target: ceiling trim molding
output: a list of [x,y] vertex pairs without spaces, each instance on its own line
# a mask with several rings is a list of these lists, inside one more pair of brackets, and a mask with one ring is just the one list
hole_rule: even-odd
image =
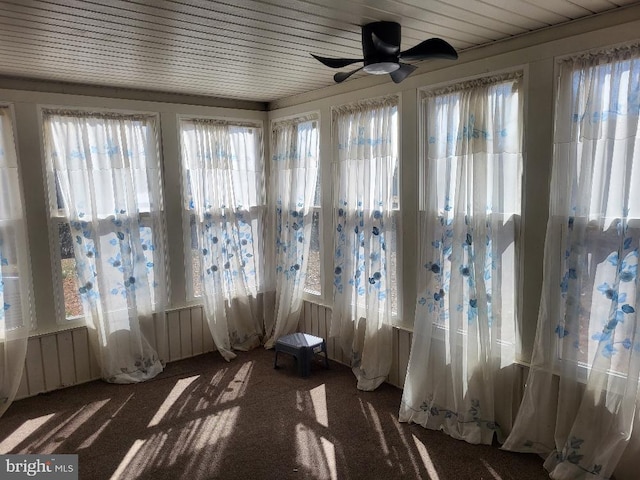
[[29,91],[97,97],[115,98],[119,99],[189,105],[257,111],[267,111],[268,103],[248,100],[229,99],[215,97],[166,92],[115,87],[62,82],[16,77],[4,76],[0,75],[0,89]]

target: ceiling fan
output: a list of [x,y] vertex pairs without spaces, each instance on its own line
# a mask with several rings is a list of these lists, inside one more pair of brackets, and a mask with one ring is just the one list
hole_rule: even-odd
[[381,21],[362,25],[362,37],[363,59],[339,59],[323,57],[312,54],[314,58],[330,68],[341,68],[357,62],[364,62],[363,66],[349,72],[338,72],[333,76],[336,83],[342,82],[361,69],[370,74],[384,74],[389,73],[394,83],[400,83],[418,67],[402,61],[417,61],[432,58],[442,58],[454,60],[458,58],[456,50],[447,42],[439,38],[430,38],[409,49],[402,52],[400,51],[401,27],[397,22]]

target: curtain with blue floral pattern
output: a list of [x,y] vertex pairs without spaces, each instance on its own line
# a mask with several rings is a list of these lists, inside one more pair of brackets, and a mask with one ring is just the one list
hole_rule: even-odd
[[249,350],[260,345],[263,334],[263,321],[258,296],[263,287],[264,267],[264,233],[265,197],[261,129],[253,125],[241,125],[213,119],[191,119],[181,121],[183,177],[183,191],[187,209],[195,215],[198,243],[201,255],[203,295],[206,319],[216,347],[226,361],[235,358],[234,350]]
[[[555,479],[604,479],[616,474],[616,478],[638,478],[637,461],[640,448],[639,420],[640,334],[638,279],[640,240],[640,45],[563,59],[559,66],[559,80],[556,99],[554,153],[549,216],[546,239],[543,289],[532,362],[523,401],[512,433],[504,446],[508,449],[542,454],[546,458],[545,467]],[[624,454],[627,460],[626,476],[615,469]],[[629,449],[630,442],[635,442],[635,449]]]
[[316,114],[276,122],[272,128],[272,151],[270,168],[272,213],[274,217],[275,235],[275,286],[276,290],[275,317],[275,324],[272,332],[267,332],[268,339],[265,343],[265,348],[272,348],[279,337],[296,331],[301,311],[311,237],[313,207],[318,175],[319,131],[319,124]]
[[163,366],[151,341],[154,311],[163,319],[166,296],[166,286],[162,186],[155,116],[46,110],[44,119],[45,141],[51,197],[58,200],[51,205],[53,215],[62,214],[68,220],[74,241],[73,249],[76,262],[78,289],[92,345],[96,351],[102,379],[115,383],[134,383],[152,378],[162,371]]
[[15,145],[11,111],[8,107],[0,107],[0,416],[6,411],[15,397],[22,377],[27,345],[27,339],[31,325],[31,282],[21,184]]
[[424,127],[421,164],[418,293],[412,346],[399,415],[400,421],[416,423],[468,442],[490,444],[496,434],[501,441],[511,428],[513,398],[515,346],[519,220],[521,205],[522,148],[522,73],[514,73],[478,79],[424,92],[421,104]]
[[393,193],[394,177],[398,162],[398,135],[397,112],[398,98],[396,96],[333,108],[333,116],[336,151],[333,164],[334,188],[333,194],[335,239],[334,260],[334,302],[330,335],[339,337],[343,350],[351,359],[352,369],[357,379],[357,389],[374,390],[385,380],[391,367],[392,343],[391,316],[391,240],[394,234],[392,217],[394,205]]

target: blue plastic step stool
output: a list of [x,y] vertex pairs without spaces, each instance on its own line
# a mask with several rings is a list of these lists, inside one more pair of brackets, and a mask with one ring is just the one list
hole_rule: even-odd
[[323,352],[325,361],[325,367],[329,369],[325,339],[304,333],[293,333],[279,338],[276,342],[275,347],[275,355],[274,368],[278,369],[277,361],[279,352],[287,353],[294,356],[297,362],[299,373],[302,377],[306,377],[310,374],[311,362],[315,354]]

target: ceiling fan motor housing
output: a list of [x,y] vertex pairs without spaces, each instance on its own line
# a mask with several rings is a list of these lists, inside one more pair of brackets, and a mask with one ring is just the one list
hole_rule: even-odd
[[[364,61],[364,70],[370,73],[379,74],[388,73],[398,68],[401,36],[401,25],[395,22],[382,21],[368,24],[362,27],[362,42]],[[376,48],[373,39],[373,33],[385,43],[389,45],[396,46],[395,53],[385,52]]]
[[439,38],[428,39],[403,52],[400,51],[401,33],[401,27],[399,23],[388,21],[381,21],[367,24],[361,27],[363,58],[331,58],[323,57],[312,54],[314,58],[330,68],[340,68],[363,61],[363,66],[348,72],[339,72],[334,75],[334,82],[340,83],[361,70],[371,74],[389,74],[394,83],[400,83],[418,67],[405,61],[412,60],[418,61],[430,58],[458,59],[458,55],[454,48],[445,41]]

